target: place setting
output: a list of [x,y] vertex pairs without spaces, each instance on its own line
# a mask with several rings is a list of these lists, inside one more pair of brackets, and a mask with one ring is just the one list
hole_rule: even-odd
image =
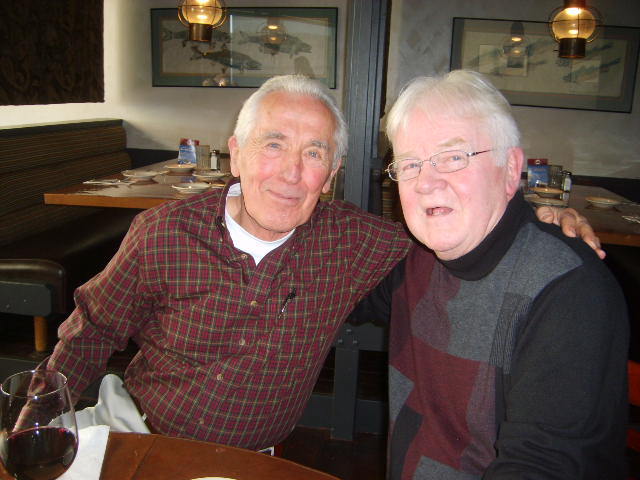
[[198,169],[192,174],[195,178],[203,182],[215,183],[216,182],[221,182],[223,178],[229,176],[230,174],[229,172],[225,172],[218,170],[204,170]]
[[194,194],[202,193],[206,191],[212,187],[211,183],[201,182],[184,182],[171,185],[171,188],[175,189],[179,194],[187,195]]
[[584,199],[589,205],[597,208],[606,209],[610,209],[618,207],[624,205],[635,206],[639,206],[639,203],[615,199],[614,198],[599,196],[588,196]]
[[164,165],[164,168],[171,174],[176,174],[183,175],[190,174],[195,169],[195,165],[190,163],[173,163]]
[[152,181],[156,177],[160,175],[166,174],[169,170],[158,170],[136,169],[131,170],[125,170],[120,173],[128,180],[137,182],[144,181]]
[[566,207],[565,203],[562,199],[563,190],[557,188],[542,186],[540,186],[529,188],[532,193],[525,198],[536,206]]

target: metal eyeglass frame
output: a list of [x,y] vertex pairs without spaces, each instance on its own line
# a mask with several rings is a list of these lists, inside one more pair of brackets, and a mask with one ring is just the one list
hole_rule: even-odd
[[[466,168],[469,164],[469,158],[480,154],[492,151],[494,149],[490,149],[473,152],[466,152],[463,150],[456,150],[458,149],[439,152],[424,160],[410,157],[395,161],[389,164],[385,171],[392,180],[396,182],[410,180],[419,176],[421,172],[423,164],[427,162],[433,166],[439,173],[452,173]],[[458,152],[465,155],[464,159],[465,161],[463,165],[458,168],[441,170],[437,167],[441,165],[435,158],[448,153],[454,153]],[[409,160],[419,164],[417,169],[415,167],[415,175],[400,179],[396,174],[396,166]]]

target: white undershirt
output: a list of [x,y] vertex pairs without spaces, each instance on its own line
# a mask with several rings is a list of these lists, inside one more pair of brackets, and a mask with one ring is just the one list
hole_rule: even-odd
[[[228,208],[225,203],[225,220],[233,243],[236,248],[249,254],[254,258],[256,265],[271,251],[283,244],[294,233],[295,229],[290,232],[284,237],[275,241],[264,241],[254,236],[248,232],[233,219],[229,212]],[[226,197],[241,196],[241,185],[238,183],[231,186]]]

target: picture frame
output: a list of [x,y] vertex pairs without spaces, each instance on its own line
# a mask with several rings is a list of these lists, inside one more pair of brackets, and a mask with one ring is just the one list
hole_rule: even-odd
[[[452,45],[450,69],[468,69],[484,73],[513,105],[593,110],[630,113],[632,108],[640,40],[640,28],[608,26],[601,27],[598,37],[592,42],[587,44],[585,57],[581,59],[558,58],[558,45],[552,37],[546,22],[533,22],[517,20],[483,19],[455,17],[453,21]],[[512,40],[512,31],[522,32],[524,40],[516,45]]]
[[[188,41],[188,29],[178,19],[177,8],[165,8],[151,9],[152,86],[159,87],[257,87],[274,75],[301,73],[324,82],[330,88],[336,88],[337,8],[273,7],[227,7],[227,17],[221,26],[213,30],[211,42]],[[267,22],[279,24],[285,33],[278,36],[267,36]]]

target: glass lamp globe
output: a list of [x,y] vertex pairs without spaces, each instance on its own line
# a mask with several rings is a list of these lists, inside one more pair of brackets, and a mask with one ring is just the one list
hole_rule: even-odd
[[178,16],[180,20],[184,25],[189,27],[189,40],[206,42],[210,41],[212,28],[216,28],[224,23],[226,15],[225,10],[225,5],[223,0],[182,0],[178,10]]
[[599,14],[594,8],[586,6],[586,0],[565,0],[564,6],[556,9],[550,14],[549,25],[553,37],[559,44],[559,56],[563,58],[583,58],[585,55],[586,43],[591,41],[597,36],[597,27],[600,23]]

